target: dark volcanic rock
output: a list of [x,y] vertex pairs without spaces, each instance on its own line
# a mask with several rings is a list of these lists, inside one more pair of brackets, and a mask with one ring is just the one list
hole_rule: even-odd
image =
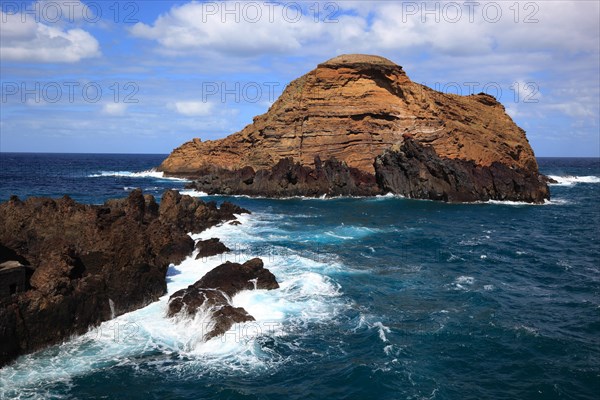
[[221,254],[225,252],[229,252],[231,250],[226,246],[217,238],[212,238],[205,240],[201,240],[197,242],[196,247],[199,251],[196,257],[196,259],[213,256],[216,255]]
[[505,200],[541,203],[549,197],[549,190],[543,176],[535,172],[509,167],[500,163],[493,163],[489,166],[480,166],[471,161],[439,157],[432,147],[422,145],[407,136],[399,148],[387,151],[376,159],[375,166],[377,182],[384,192],[390,192],[412,198],[439,200],[453,202],[466,202],[496,200]]
[[[187,232],[199,232],[207,228],[215,225],[223,221],[236,220],[235,214],[250,213],[249,211],[233,204],[229,202],[223,202],[220,209],[216,209],[216,204],[212,202],[205,203],[198,199],[188,196],[182,196],[178,191],[169,190],[164,193],[161,199],[160,210],[160,216],[161,220],[169,224],[175,224],[178,228]],[[205,207],[198,207],[197,204],[199,200]]]
[[373,175],[348,166],[344,163],[332,158],[322,162],[318,156],[314,161],[314,168],[297,163],[291,158],[283,158],[275,165],[269,169],[261,169],[255,172],[251,167],[246,167],[239,170],[231,170],[219,168],[206,169],[199,173],[200,177],[188,187],[211,194],[224,194],[247,195],[274,197],[304,196],[311,197],[326,195],[331,196],[368,196],[380,193]]
[[195,245],[187,232],[198,232],[223,221],[236,219],[233,213],[248,212],[230,204],[217,208],[214,202],[209,203],[171,191],[165,191],[160,207],[152,196],[144,196],[140,190],[134,190],[125,199],[111,200],[102,205],[81,205],[66,197],[56,200],[45,198],[31,198],[23,202],[15,196],[0,206],[0,294],[0,366],[22,353],[27,353],[58,342],[74,334],[83,333],[93,326],[112,317],[141,307],[157,299],[166,292],[166,272],[170,263],[179,263],[193,251]]
[[233,307],[230,303],[230,298],[242,290],[265,289],[270,290],[280,288],[274,276],[269,270],[264,268],[262,260],[255,258],[242,264],[227,262],[218,266],[209,272],[201,279],[187,288],[174,293],[169,300],[167,315],[173,317],[182,313],[186,316],[192,316],[201,310],[209,313],[212,321],[203,336],[204,340],[208,340],[216,336],[221,335],[228,331],[234,323],[253,321],[253,317],[242,308]]
[[400,143],[376,158],[374,164],[375,176],[350,167],[332,158],[323,164],[317,156],[313,168],[296,163],[290,158],[284,158],[269,170],[262,169],[256,172],[249,167],[234,171],[215,168],[204,170],[204,175],[188,186],[210,194],[236,194],[275,197],[302,196],[314,197],[323,195],[336,196],[369,196],[391,192],[412,198],[438,200],[449,202],[468,202],[494,200],[505,200],[543,203],[549,196],[546,178],[535,170],[528,170],[496,162],[488,166],[478,165],[473,161],[454,158],[440,157],[432,146],[422,144],[406,134]]
[[265,269],[262,260],[258,258],[254,258],[242,264],[227,262],[217,267],[210,271],[202,278],[194,284],[195,287],[204,288],[216,288],[224,292],[230,297],[243,290],[264,289],[270,290],[280,288],[273,274],[267,269]]

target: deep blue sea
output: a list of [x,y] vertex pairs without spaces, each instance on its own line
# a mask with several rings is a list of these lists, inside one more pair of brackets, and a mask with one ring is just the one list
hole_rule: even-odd
[[[257,321],[234,326],[225,336],[206,343],[199,340],[208,320],[201,314],[194,321],[165,319],[166,296],[145,308],[116,318],[82,336],[23,358],[0,370],[0,398],[45,399],[461,399],[597,399],[600,392],[600,163],[598,159],[539,159],[541,171],[560,180],[551,187],[552,200],[543,206],[512,203],[449,204],[392,197],[282,200],[227,198],[254,212],[241,217],[242,226],[216,226],[194,238],[220,237],[234,252],[201,260],[190,258],[168,271],[168,293],[191,284],[223,260],[240,261],[259,255],[281,284],[280,290],[243,292],[233,299],[234,305],[244,307]],[[66,194],[81,202],[99,203],[110,197],[122,197],[135,186],[158,196],[166,188],[183,188],[185,181],[168,179],[151,170],[165,158],[160,155],[104,155],[0,154],[0,201],[12,195],[57,197]],[[226,198],[210,197],[219,203]]]

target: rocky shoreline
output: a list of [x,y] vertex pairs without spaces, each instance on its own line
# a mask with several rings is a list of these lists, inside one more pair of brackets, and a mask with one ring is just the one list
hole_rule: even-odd
[[[266,114],[258,116],[242,130],[221,140],[201,142],[197,137],[174,150],[157,169],[169,176],[194,179],[187,187],[211,194],[276,197],[367,196],[395,194],[410,198],[457,202],[472,202],[494,200],[542,203],[549,198],[548,179],[539,173],[537,162],[523,130],[518,127],[495,98],[486,94],[463,96],[440,93],[410,80],[402,67],[382,57],[366,55],[341,55],[318,65],[314,70],[291,82]],[[14,196],[0,207],[0,366],[17,357],[82,333],[101,322],[151,303],[166,293],[166,275],[169,264],[182,262],[196,247],[188,233],[197,233],[225,221],[235,222],[235,215],[248,211],[225,201],[221,206],[169,190],[165,192],[159,205],[153,197],[134,189],[126,199],[110,200],[102,205],[81,205],[66,196],[59,200],[32,198],[22,201]],[[243,309],[232,307],[230,299],[237,291],[256,288],[273,289],[279,287],[274,276],[256,259],[243,264],[224,263],[195,284],[172,295],[167,316],[192,316],[200,309],[211,312],[216,325],[204,337],[208,338],[224,333],[234,323],[254,319]],[[215,238],[197,243],[198,257],[207,257],[230,250]]]
[[471,161],[439,157],[432,147],[423,145],[406,135],[398,146],[394,146],[375,159],[374,164],[375,174],[364,172],[334,158],[322,162],[318,156],[314,159],[314,167],[303,165],[290,158],[282,158],[273,168],[255,171],[250,166],[235,170],[213,167],[201,170],[186,187],[209,194],[262,196],[276,198],[300,196],[304,197],[339,196],[367,196],[384,195],[390,193],[416,199],[438,200],[448,202],[472,202],[494,200],[542,203],[550,197],[546,177],[538,173],[495,162],[488,166],[480,166]]
[[110,200],[101,205],[85,205],[77,203],[67,196],[57,200],[46,198],[30,198],[24,201],[14,197],[0,205],[0,274],[2,284],[0,302],[0,367],[18,356],[58,343],[74,335],[83,333],[102,322],[142,307],[156,300],[166,293],[166,272],[171,263],[178,264],[194,251],[194,242],[187,233],[198,233],[212,226],[237,219],[234,214],[250,212],[226,201],[218,208],[215,202],[207,202],[169,190],[164,192],[159,205],[152,195],[145,195],[138,189],[131,192],[127,198]]

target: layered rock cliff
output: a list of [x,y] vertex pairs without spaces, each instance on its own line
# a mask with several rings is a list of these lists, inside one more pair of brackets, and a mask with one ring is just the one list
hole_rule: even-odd
[[80,334],[103,321],[148,304],[166,293],[166,272],[170,263],[179,263],[194,250],[194,243],[187,233],[201,231],[222,221],[235,219],[233,213],[248,212],[228,202],[220,206],[171,191],[164,192],[160,206],[151,195],[143,196],[141,190],[134,190],[126,199],[110,200],[101,206],[79,204],[67,197],[57,200],[46,198],[32,198],[22,201],[14,196],[10,201],[0,204],[0,286],[3,290],[0,299],[0,366],[17,356],[63,340],[74,334]]
[[[168,174],[198,178],[215,174],[215,169],[242,172],[250,168],[253,174],[259,171],[275,172],[274,168],[284,159],[290,158],[301,165],[315,171],[319,169],[314,160],[338,160],[346,168],[375,176],[377,166],[376,159],[394,146],[400,148],[408,136],[424,152],[433,151],[438,158],[448,164],[468,162],[483,168],[501,165],[513,171],[517,180],[521,180],[520,172],[536,177],[527,192],[536,194],[530,197],[508,191],[496,197],[493,191],[474,191],[481,194],[477,199],[501,198],[540,202],[549,195],[543,179],[539,179],[537,162],[523,130],[516,125],[506,113],[504,107],[491,96],[484,94],[465,96],[440,93],[410,80],[401,67],[382,57],[362,55],[342,55],[321,64],[314,70],[290,83],[279,98],[265,114],[255,117],[253,122],[241,131],[220,140],[202,142],[196,138],[174,150],[158,169]],[[326,185],[317,195],[335,193],[335,185]],[[394,186],[383,187],[376,185],[377,193],[387,190],[396,190]],[[292,183],[286,193],[290,195],[299,191]],[[241,193],[234,185],[230,183],[231,193]],[[199,186],[207,188],[206,179]],[[213,186],[213,192],[219,191],[219,186]],[[217,185],[221,185],[223,180],[215,180]],[[347,180],[351,187],[354,180]],[[406,192],[404,187],[399,193]]]

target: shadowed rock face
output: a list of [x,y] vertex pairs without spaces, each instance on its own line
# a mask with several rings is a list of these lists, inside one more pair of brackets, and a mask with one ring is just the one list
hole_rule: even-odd
[[480,166],[471,161],[443,158],[439,157],[431,147],[422,145],[407,136],[399,148],[388,150],[376,159],[375,166],[377,182],[382,191],[398,194],[411,198],[438,200],[453,202],[468,202],[494,200],[505,200],[541,203],[550,195],[543,176],[526,170],[512,169],[504,164],[495,162],[488,166]]
[[211,322],[203,336],[204,340],[209,340],[214,337],[221,335],[228,331],[234,323],[253,321],[254,317],[248,314],[244,308],[232,306],[230,300],[234,295],[243,290],[265,289],[269,290],[280,288],[274,276],[269,270],[264,268],[262,260],[256,257],[242,264],[227,262],[218,266],[209,272],[201,279],[187,288],[177,291],[170,297],[167,314],[170,318],[182,314],[187,317],[193,317],[197,312],[202,311],[209,313]]
[[193,251],[194,243],[187,233],[201,231],[222,221],[235,219],[233,212],[248,212],[230,204],[223,204],[219,210],[216,205],[172,191],[165,191],[160,206],[151,195],[144,196],[140,190],[134,190],[126,199],[110,200],[102,205],[81,205],[67,197],[57,200],[46,198],[31,198],[23,202],[15,197],[0,205],[0,259],[3,263],[12,260],[28,265],[33,272],[23,291],[0,298],[0,366],[19,355],[59,342],[71,335],[83,333],[93,326],[114,316],[140,308],[157,299],[166,292],[166,272],[170,263],[179,263]]
[[327,161],[324,167],[318,158],[313,168],[294,163],[292,159],[282,159],[272,169],[255,171],[248,167],[234,171],[214,169],[186,187],[212,194],[235,194],[277,197],[300,196],[338,196],[342,195],[367,196],[390,193],[398,194],[411,198],[437,200],[449,202],[469,202],[495,200],[504,200],[542,203],[550,197],[546,177],[536,173],[518,168],[511,168],[501,163],[495,162],[488,166],[477,165],[472,161],[439,157],[431,146],[423,145],[407,135],[400,143],[376,158],[374,163],[375,175],[364,173],[333,159]]
[[314,197],[323,195],[334,196],[370,196],[380,193],[373,175],[361,171],[355,168],[350,168],[346,164],[334,159],[323,162],[317,157],[314,163],[314,167],[304,166],[290,158],[281,159],[278,163],[268,170],[263,169],[256,172],[250,167],[246,167],[240,170],[230,170],[219,168],[208,169],[202,177],[186,186],[210,194],[228,194],[275,197],[304,196]]

